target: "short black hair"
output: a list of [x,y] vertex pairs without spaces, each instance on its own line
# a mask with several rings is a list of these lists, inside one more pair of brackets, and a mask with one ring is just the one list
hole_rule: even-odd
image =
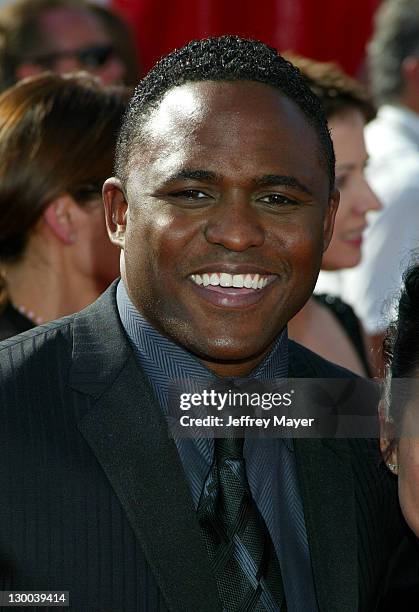
[[280,55],[277,50],[259,41],[245,39],[237,36],[226,36],[196,40],[162,58],[137,86],[124,118],[117,146],[115,172],[122,182],[126,183],[128,166],[133,149],[141,143],[141,128],[150,113],[158,104],[169,90],[189,82],[216,81],[250,81],[263,83],[275,87],[298,106],[315,130],[319,139],[321,158],[324,162],[329,176],[330,189],[334,187],[335,171],[335,159],[333,146],[322,106],[318,99],[311,91],[298,69]]

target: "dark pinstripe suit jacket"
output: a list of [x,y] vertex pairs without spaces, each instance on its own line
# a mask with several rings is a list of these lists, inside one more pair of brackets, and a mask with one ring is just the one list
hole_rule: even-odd
[[[190,494],[174,443],[167,436],[165,422],[119,323],[113,285],[96,303],[76,315],[37,328],[0,344],[1,416],[0,449],[0,590],[70,590],[71,610],[83,612],[185,611],[190,612],[218,612],[220,606]],[[379,463],[377,444],[363,440],[295,440],[296,460],[304,506],[316,592],[321,612],[373,611],[385,587],[388,562],[401,539],[402,527],[397,507],[395,483]],[[290,375],[309,377],[342,376],[343,371],[294,343],[290,343]]]

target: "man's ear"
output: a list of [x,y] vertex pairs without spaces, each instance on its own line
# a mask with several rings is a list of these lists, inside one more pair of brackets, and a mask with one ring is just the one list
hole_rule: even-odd
[[108,234],[112,243],[124,249],[127,211],[128,206],[121,182],[118,178],[113,177],[106,180],[103,187],[103,199],[105,210],[105,215]]
[[326,210],[323,226],[323,252],[327,249],[332,237],[335,219],[336,214],[338,209],[340,197],[340,193],[335,187],[331,192],[329,199],[327,211]]
[[67,245],[73,244],[77,240],[77,235],[74,216],[72,213],[73,207],[77,205],[69,194],[64,194],[53,200],[44,211],[43,216],[44,220],[57,239]]

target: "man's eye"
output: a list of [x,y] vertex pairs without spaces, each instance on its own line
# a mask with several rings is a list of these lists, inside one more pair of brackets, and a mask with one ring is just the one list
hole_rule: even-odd
[[282,194],[276,193],[272,193],[259,198],[260,201],[274,205],[297,205],[298,203],[297,201]]
[[186,190],[178,191],[171,194],[171,196],[176,198],[188,200],[192,200],[190,201],[208,198],[209,196],[203,192],[199,190],[189,189]]

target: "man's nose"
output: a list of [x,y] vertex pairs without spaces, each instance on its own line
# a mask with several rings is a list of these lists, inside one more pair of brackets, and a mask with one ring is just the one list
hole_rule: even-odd
[[241,194],[224,197],[218,204],[206,225],[205,234],[207,241],[213,244],[221,245],[229,250],[239,252],[244,251],[251,247],[257,247],[263,245],[265,238],[265,231],[260,219],[260,213],[251,204],[250,199]]

